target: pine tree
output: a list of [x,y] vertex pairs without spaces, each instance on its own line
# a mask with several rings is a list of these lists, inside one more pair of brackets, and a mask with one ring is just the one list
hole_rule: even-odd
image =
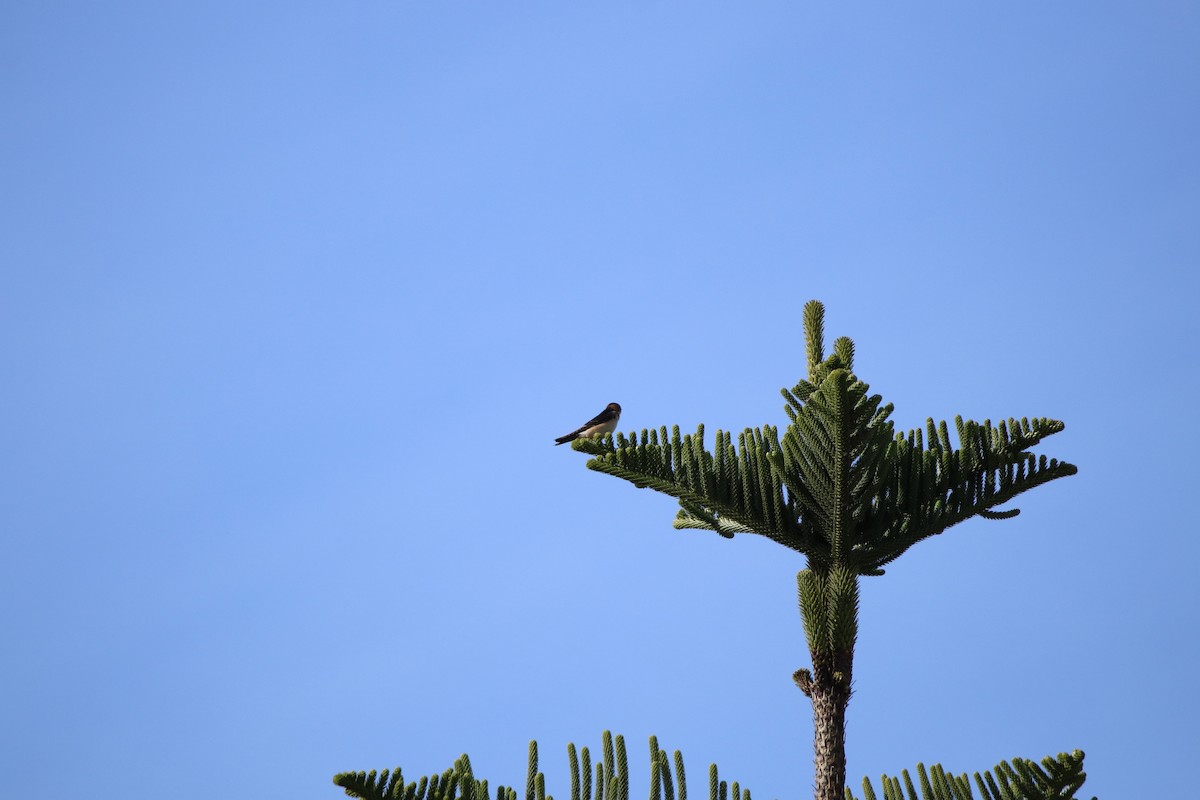
[[682,529],[708,529],[730,539],[737,533],[760,534],[805,556],[808,567],[797,574],[799,603],[813,668],[798,669],[792,677],[814,707],[815,800],[843,800],[845,789],[845,715],[851,692],[860,577],[882,575],[886,566],[913,545],[973,516],[995,520],[1016,517],[1018,509],[998,510],[1000,506],[1026,490],[1077,471],[1076,466],[1027,452],[1044,438],[1065,428],[1061,421],[1043,418],[977,423],[956,418],[958,448],[954,447],[946,422],[927,421],[925,428],[897,434],[889,418],[893,408],[853,373],[854,344],[848,337],[838,338],[828,356],[824,352],[824,307],[812,300],[804,308],[808,377],[783,393],[789,424],[782,437],[770,424],[741,432],[735,447],[730,433],[718,430],[712,451],[705,449],[703,425],[694,434],[681,436],[678,428],[575,440],[573,448],[593,456],[587,467],[672,496],[681,504],[673,526]]
[[[806,557],[806,566],[797,576],[799,604],[812,664],[792,676],[814,707],[815,800],[855,800],[845,785],[845,715],[851,692],[860,577],[882,575],[885,567],[913,545],[975,516],[996,520],[1015,518],[1019,510],[998,508],[1028,489],[1077,472],[1076,466],[1028,452],[1044,438],[1065,428],[1061,421],[1043,418],[978,423],[955,418],[958,445],[955,449],[946,423],[927,420],[924,428],[897,434],[889,418],[893,409],[853,374],[853,341],[839,337],[827,357],[824,352],[823,305],[811,300],[804,309],[808,373],[794,388],[782,390],[789,423],[782,436],[770,424],[741,432],[734,446],[732,434],[717,430],[712,452],[704,447],[704,428],[683,436],[678,427],[574,440],[571,447],[592,456],[587,467],[669,495],[680,502],[675,528],[711,530],[728,539],[740,533],[760,534]],[[1082,751],[1036,762],[1019,758],[973,776],[983,800],[1068,800],[1085,782]],[[465,753],[450,770],[406,784],[400,771],[341,773],[333,779],[349,796],[380,800],[488,800],[487,782],[475,780]],[[569,746],[572,800],[629,800],[629,783],[623,738],[604,733],[604,761],[595,765],[595,793],[591,791],[590,755],[584,747],[582,773],[574,746]],[[675,751],[675,780],[665,754],[651,736],[651,800],[687,800],[682,755]],[[916,765],[923,800],[964,800],[973,796],[967,776]],[[714,763],[709,771],[709,800],[751,800],[749,791],[720,780]],[[917,800],[918,794],[907,771],[900,778],[881,777],[884,800]],[[525,800],[548,800],[534,742],[531,746]],[[495,800],[518,800],[515,789],[499,785]],[[863,780],[864,800],[877,797],[869,780]]]

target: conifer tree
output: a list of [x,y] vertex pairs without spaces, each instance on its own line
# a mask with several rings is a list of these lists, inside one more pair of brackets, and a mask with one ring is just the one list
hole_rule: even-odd
[[1029,449],[1065,427],[1059,420],[1040,418],[978,423],[955,418],[958,446],[953,445],[947,423],[928,420],[924,428],[897,434],[889,418],[893,409],[853,373],[854,345],[848,337],[837,338],[828,357],[824,350],[824,306],[814,299],[804,309],[808,373],[794,388],[781,390],[790,423],[782,435],[770,424],[740,432],[735,447],[731,433],[717,430],[712,451],[704,447],[704,427],[682,437],[678,428],[575,440],[573,449],[592,455],[587,467],[675,497],[681,505],[673,526],[680,529],[707,529],[729,538],[739,533],[760,534],[806,557],[807,567],[797,574],[799,604],[812,664],[792,676],[813,707],[815,800],[843,800],[845,789],[845,715],[851,692],[860,577],[883,575],[884,567],[915,544],[974,516],[995,520],[1014,518],[1020,511],[998,507],[1031,488],[1078,471],[1074,465],[1030,453]]
[[[956,417],[957,448],[944,421],[898,434],[889,418],[893,409],[853,374],[854,345],[848,337],[838,338],[827,356],[824,350],[824,307],[814,299],[804,307],[808,376],[782,392],[789,424],[782,435],[771,425],[746,429],[736,437],[718,429],[711,452],[704,447],[704,428],[683,436],[678,427],[573,440],[572,448],[592,456],[586,467],[677,498],[680,507],[673,525],[678,529],[711,530],[728,539],[740,533],[760,534],[806,557],[806,566],[797,576],[798,599],[812,666],[795,671],[793,680],[813,704],[815,800],[855,800],[846,787],[845,720],[852,685],[860,577],[883,575],[884,567],[917,543],[975,516],[991,520],[1011,519],[1020,511],[999,507],[1035,486],[1076,473],[1076,466],[1029,452],[1041,440],[1064,429],[1061,421],[1042,418],[977,423]],[[1063,800],[1073,797],[1085,780],[1082,751],[1036,762],[1019,758],[973,776],[983,800]],[[475,780],[465,755],[447,772],[406,783],[400,771],[341,773],[333,779],[349,796],[380,800],[488,800],[487,782]],[[623,739],[617,736],[616,762],[611,736],[604,733],[604,760],[595,767],[595,793],[590,792],[589,754],[583,749],[582,792],[576,750],[570,746],[572,800],[628,800],[628,776]],[[651,800],[686,799],[682,756],[676,751],[674,781],[667,758],[651,737]],[[968,777],[917,764],[921,798],[928,800],[963,800],[973,795]],[[551,800],[537,766],[537,743],[531,743],[525,800]],[[749,791],[719,780],[715,763],[709,773],[709,800],[750,800]],[[916,800],[917,792],[906,770],[902,779],[881,777],[884,800]],[[517,800],[516,790],[498,785],[495,800]],[[869,780],[863,779],[864,800],[877,797]]]

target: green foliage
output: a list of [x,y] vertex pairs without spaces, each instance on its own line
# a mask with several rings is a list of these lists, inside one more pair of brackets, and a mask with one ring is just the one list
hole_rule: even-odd
[[[336,775],[333,780],[348,796],[370,800],[488,800],[487,780],[479,781],[472,775],[469,757],[465,753],[445,773],[421,778],[418,782],[405,783],[400,769],[365,772],[349,772]],[[602,760],[593,765],[588,747],[578,751],[573,743],[568,745],[571,800],[629,800],[629,778],[624,737],[605,731],[602,736]],[[650,774],[650,800],[688,800],[686,776],[682,754],[677,749],[671,758],[660,748],[656,737],[649,738]],[[546,794],[544,774],[539,771],[537,741],[530,741],[524,800],[554,800]],[[716,764],[709,767],[709,800],[752,800],[749,790],[720,779]],[[517,800],[518,794],[512,787],[498,786],[495,800]]]
[[[405,783],[401,769],[365,772],[350,772],[337,774],[333,780],[335,784],[342,787],[348,796],[373,800],[488,800],[487,781],[476,781],[472,773],[469,758],[465,754],[455,761],[454,766],[441,774],[423,777],[417,782]],[[495,800],[516,800],[516,792],[506,787],[498,787]]]
[[814,300],[805,306],[809,363],[808,378],[782,391],[790,424],[781,439],[775,426],[744,429],[734,445],[732,433],[717,430],[712,451],[706,450],[704,426],[684,436],[677,427],[574,441],[571,447],[592,456],[587,467],[675,497],[681,506],[673,526],[680,529],[708,529],[730,538],[737,533],[758,533],[808,557],[811,568],[824,572],[835,564],[845,565],[858,575],[880,575],[886,565],[915,544],[975,515],[994,520],[1014,517],[1019,511],[997,509],[1019,494],[1054,479],[1075,474],[1076,466],[1027,452],[1045,438],[1064,429],[1063,422],[1045,418],[1008,419],[996,425],[955,418],[958,446],[951,440],[948,423],[927,420],[925,427],[897,434],[889,417],[894,409],[852,373],[854,345],[847,337],[837,339],[831,356],[823,359],[823,307]]
[[[1020,758],[998,764],[993,770],[973,774],[981,800],[1071,800],[1087,778],[1083,768],[1084,752],[1076,751],[1042,759],[1042,764]],[[370,800],[489,800],[487,782],[474,779],[468,756],[464,754],[443,774],[423,777],[417,782],[405,783],[400,769],[338,774],[333,780],[348,796]],[[577,751],[573,743],[568,745],[571,800],[629,800],[629,775],[627,770],[624,738],[605,731],[602,737],[602,760],[593,766],[588,748]],[[972,786],[966,774],[955,776],[936,765],[928,770],[920,763],[916,767],[919,794],[907,769],[898,777],[881,776],[882,800],[973,800]],[[688,800],[687,781],[682,754],[676,749],[671,759],[659,746],[656,736],[649,739],[650,782],[649,800]],[[546,794],[544,774],[539,771],[537,742],[530,742],[524,800],[554,800]],[[749,790],[721,779],[716,764],[709,765],[708,800],[752,800]],[[495,800],[518,800],[517,791],[502,785],[496,789]],[[863,800],[876,800],[879,796],[868,779],[863,780]],[[859,800],[848,788],[845,800]]]
[[814,649],[826,652],[853,650],[857,635],[858,583],[853,572],[842,566],[836,566],[825,572],[803,569],[797,576],[799,601],[807,640]]
[[[1076,750],[1072,753],[1060,753],[1057,758],[1044,757],[1040,766],[1032,760],[1019,758],[997,764],[992,771],[976,772],[973,776],[981,800],[1067,800],[1074,797],[1087,778],[1083,769],[1084,751]],[[971,781],[965,773],[958,776],[948,773],[938,764],[927,771],[923,764],[917,764],[917,773],[920,790],[919,796],[908,771],[904,770],[899,778],[883,775],[880,780],[883,800],[953,800],[973,800]],[[877,796],[869,779],[863,778],[863,800],[876,800]],[[859,800],[851,791],[846,789],[846,800]]]

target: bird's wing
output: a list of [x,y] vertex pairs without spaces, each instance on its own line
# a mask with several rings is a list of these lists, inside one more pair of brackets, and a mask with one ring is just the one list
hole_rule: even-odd
[[611,409],[607,408],[601,412],[579,428],[576,432],[580,432],[587,428],[600,423],[606,422],[612,419],[614,415]]

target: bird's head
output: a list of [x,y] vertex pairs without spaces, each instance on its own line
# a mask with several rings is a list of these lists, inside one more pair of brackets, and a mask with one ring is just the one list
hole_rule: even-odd
[[621,412],[621,406],[614,402],[607,405],[607,410],[608,410],[619,416]]

